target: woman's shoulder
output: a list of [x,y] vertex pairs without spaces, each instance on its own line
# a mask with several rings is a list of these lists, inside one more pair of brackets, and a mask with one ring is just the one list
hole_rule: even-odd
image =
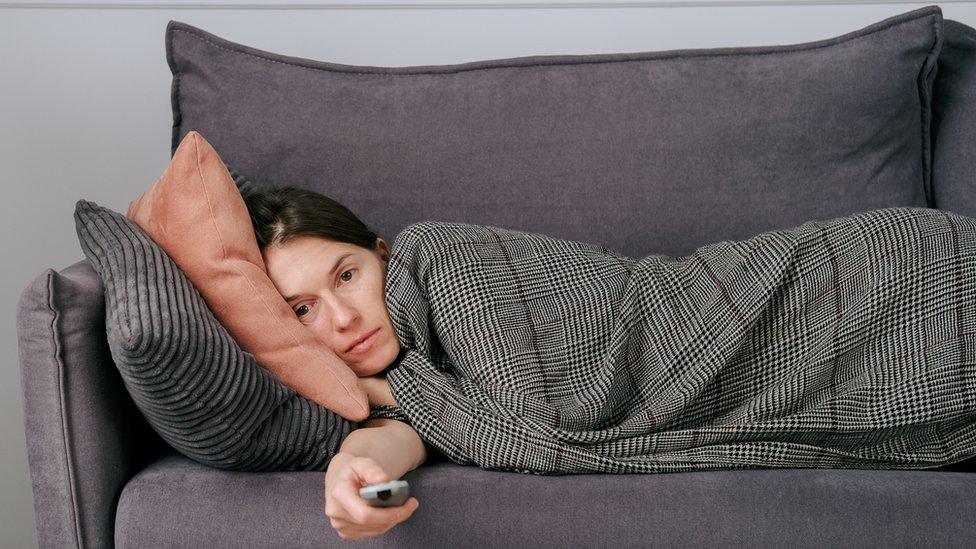
[[559,239],[548,234],[486,224],[480,224],[452,221],[430,220],[423,220],[409,224],[399,232],[396,238],[416,238],[431,237],[443,239],[453,239],[459,241],[474,241],[503,238],[507,239],[520,237],[529,238]]
[[400,248],[415,248],[422,245],[433,251],[443,250],[447,248],[497,246],[517,241],[524,247],[530,248],[541,253],[547,250],[558,250],[564,253],[568,250],[577,249],[582,253],[605,255],[613,255],[619,258],[626,258],[622,254],[594,242],[563,238],[540,232],[516,229],[484,224],[477,224],[453,221],[425,220],[408,224],[396,237],[393,244]]
[[423,220],[408,224],[399,234],[423,235],[425,234],[451,232],[461,232],[475,230],[482,230],[488,226],[452,221],[430,220]]
[[412,247],[421,244],[427,244],[437,247],[445,245],[482,239],[484,235],[490,233],[491,226],[459,222],[432,220],[424,220],[409,224],[397,234],[393,243],[399,247],[407,246]]

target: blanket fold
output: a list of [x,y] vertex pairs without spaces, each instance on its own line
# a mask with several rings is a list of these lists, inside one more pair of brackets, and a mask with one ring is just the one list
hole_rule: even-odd
[[933,468],[976,456],[976,219],[930,208],[904,207],[879,209],[762,233],[745,240],[707,244],[684,258],[653,254],[636,260],[597,245],[484,225],[431,221],[412,224],[395,238],[385,283],[387,304],[403,353],[386,375],[400,409],[382,413],[406,418],[423,439],[456,463],[531,474],[642,473],[757,467],[882,468]]

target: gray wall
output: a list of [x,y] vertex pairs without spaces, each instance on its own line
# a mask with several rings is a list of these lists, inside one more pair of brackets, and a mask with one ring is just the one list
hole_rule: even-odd
[[[171,125],[170,74],[164,55],[164,28],[170,18],[186,22],[231,40],[278,53],[349,64],[392,66],[442,64],[525,55],[598,53],[734,46],[789,44],[823,39],[852,31],[884,18],[931,4],[894,2],[879,4],[745,1],[600,3],[525,2],[516,0],[477,4],[470,0],[438,1],[391,0],[380,5],[366,0],[341,0],[331,3],[296,1],[287,3],[211,1],[204,3],[184,1],[161,2],[42,2],[0,3],[0,168],[4,196],[0,203],[0,251],[8,259],[0,277],[0,306],[5,311],[0,336],[0,422],[0,547],[36,547],[32,498],[26,455],[15,321],[17,299],[28,281],[47,267],[60,269],[83,258],[73,227],[73,202],[82,197],[124,213],[130,201],[155,181],[168,163]],[[976,27],[976,2],[940,2],[945,17]]]

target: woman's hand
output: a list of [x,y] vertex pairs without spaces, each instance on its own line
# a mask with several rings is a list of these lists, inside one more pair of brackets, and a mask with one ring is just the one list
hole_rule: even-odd
[[398,404],[393,396],[386,377],[378,376],[366,376],[359,378],[360,385],[366,393],[370,404],[387,404],[396,405]]
[[415,497],[411,497],[402,505],[390,507],[372,507],[359,496],[359,489],[366,485],[392,480],[372,458],[347,454],[340,451],[331,460],[325,474],[325,513],[341,538],[346,539],[359,539],[383,534],[394,526],[410,517],[419,506],[419,502]]

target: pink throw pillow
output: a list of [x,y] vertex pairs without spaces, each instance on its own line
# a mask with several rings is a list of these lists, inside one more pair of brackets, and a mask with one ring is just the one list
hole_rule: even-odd
[[305,397],[352,421],[363,421],[370,411],[367,396],[356,375],[331,349],[316,339],[310,330],[301,323],[268,277],[245,203],[228,170],[214,148],[197,131],[190,131],[183,139],[161,177],[129,206],[126,216],[138,224],[172,258],[199,291],[218,320],[241,347],[280,381]]

